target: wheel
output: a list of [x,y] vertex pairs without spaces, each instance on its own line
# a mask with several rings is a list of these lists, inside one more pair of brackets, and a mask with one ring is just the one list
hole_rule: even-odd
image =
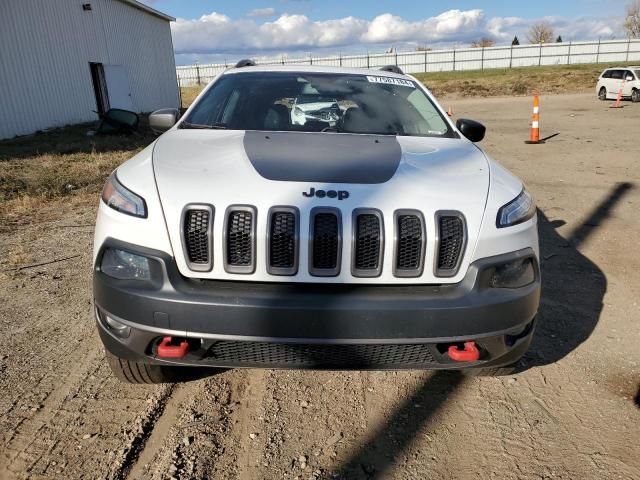
[[180,367],[168,367],[131,361],[117,357],[108,351],[105,351],[106,359],[113,373],[120,381],[135,384],[147,384],[170,383],[179,381],[180,376],[176,370]]
[[599,91],[598,96],[599,100],[604,101],[607,99],[607,92],[605,87],[602,87]]
[[631,98],[632,102],[636,103],[640,102],[640,90],[638,89],[634,89],[632,92]]

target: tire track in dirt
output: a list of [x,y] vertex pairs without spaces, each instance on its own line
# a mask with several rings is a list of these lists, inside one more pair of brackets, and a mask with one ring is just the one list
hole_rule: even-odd
[[238,470],[237,478],[248,479],[260,479],[259,473],[254,462],[252,462],[252,452],[256,451],[256,447],[265,443],[264,435],[260,435],[257,431],[257,426],[252,430],[252,426],[257,425],[258,412],[262,405],[268,381],[269,371],[265,370],[256,370],[252,371],[243,371],[244,381],[235,383],[232,394],[232,399],[239,403],[239,408],[233,413],[237,423],[233,431],[233,443],[236,449],[234,455]]
[[170,386],[167,394],[148,418],[142,430],[132,445],[120,469],[114,477],[118,479],[138,479],[145,477],[145,471],[161,450],[163,443],[169,435],[171,427],[176,424],[180,408],[193,392],[193,386],[189,384],[175,384]]
[[38,411],[30,418],[25,418],[12,433],[5,446],[5,451],[1,460],[0,474],[5,474],[28,471],[45,452],[38,451],[37,459],[27,453],[28,449],[41,440],[39,433],[49,424],[62,408],[66,400],[73,391],[78,391],[80,387],[86,380],[88,372],[97,370],[98,366],[99,351],[84,349],[78,351],[75,356],[79,365],[78,370],[66,376],[62,384],[49,394]]
[[[104,364],[101,350],[95,349],[87,352],[79,352],[78,369],[66,376],[65,381],[46,398],[41,409],[32,417],[24,420],[14,432],[6,447],[5,454],[0,467],[0,478],[43,473],[35,468],[41,460],[53,456],[53,450],[61,448],[69,449],[73,441],[77,436],[75,421],[84,414],[70,405],[83,389],[98,392],[106,388],[106,384],[112,382]],[[105,477],[120,479],[127,478],[127,474],[135,465],[158,421],[163,415],[175,389],[174,385],[168,385],[147,401],[148,407],[138,418],[138,427],[135,434],[120,444],[121,457],[108,467],[109,473],[104,472]],[[117,383],[116,387],[122,388],[123,397],[121,407],[128,408],[127,391],[136,387]],[[93,395],[89,394],[83,404],[94,403]],[[169,414],[169,419],[164,422],[170,424],[176,419]],[[119,425],[116,420],[113,430]],[[180,388],[187,390],[186,384]],[[178,404],[182,397],[178,396]]]

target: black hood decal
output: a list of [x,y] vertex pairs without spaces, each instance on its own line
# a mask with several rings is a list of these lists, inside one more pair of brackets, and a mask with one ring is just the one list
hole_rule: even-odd
[[245,152],[256,171],[263,177],[270,180],[327,183],[373,184],[386,182],[392,178],[399,166],[402,154],[400,145],[395,137],[391,136],[341,134],[333,133],[271,132],[258,131],[246,131],[244,138]]

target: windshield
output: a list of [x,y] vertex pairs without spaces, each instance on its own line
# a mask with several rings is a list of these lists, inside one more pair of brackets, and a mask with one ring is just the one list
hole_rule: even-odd
[[414,136],[456,136],[449,125],[426,94],[412,80],[372,75],[280,72],[245,72],[224,75],[209,88],[182,124],[180,128],[224,128],[241,130],[360,133],[367,134]]

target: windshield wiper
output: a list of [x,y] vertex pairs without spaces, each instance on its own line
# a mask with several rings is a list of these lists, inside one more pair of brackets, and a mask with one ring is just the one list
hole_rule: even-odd
[[190,129],[227,129],[229,125],[219,122],[212,124],[195,124],[187,122],[182,122],[179,128]]

